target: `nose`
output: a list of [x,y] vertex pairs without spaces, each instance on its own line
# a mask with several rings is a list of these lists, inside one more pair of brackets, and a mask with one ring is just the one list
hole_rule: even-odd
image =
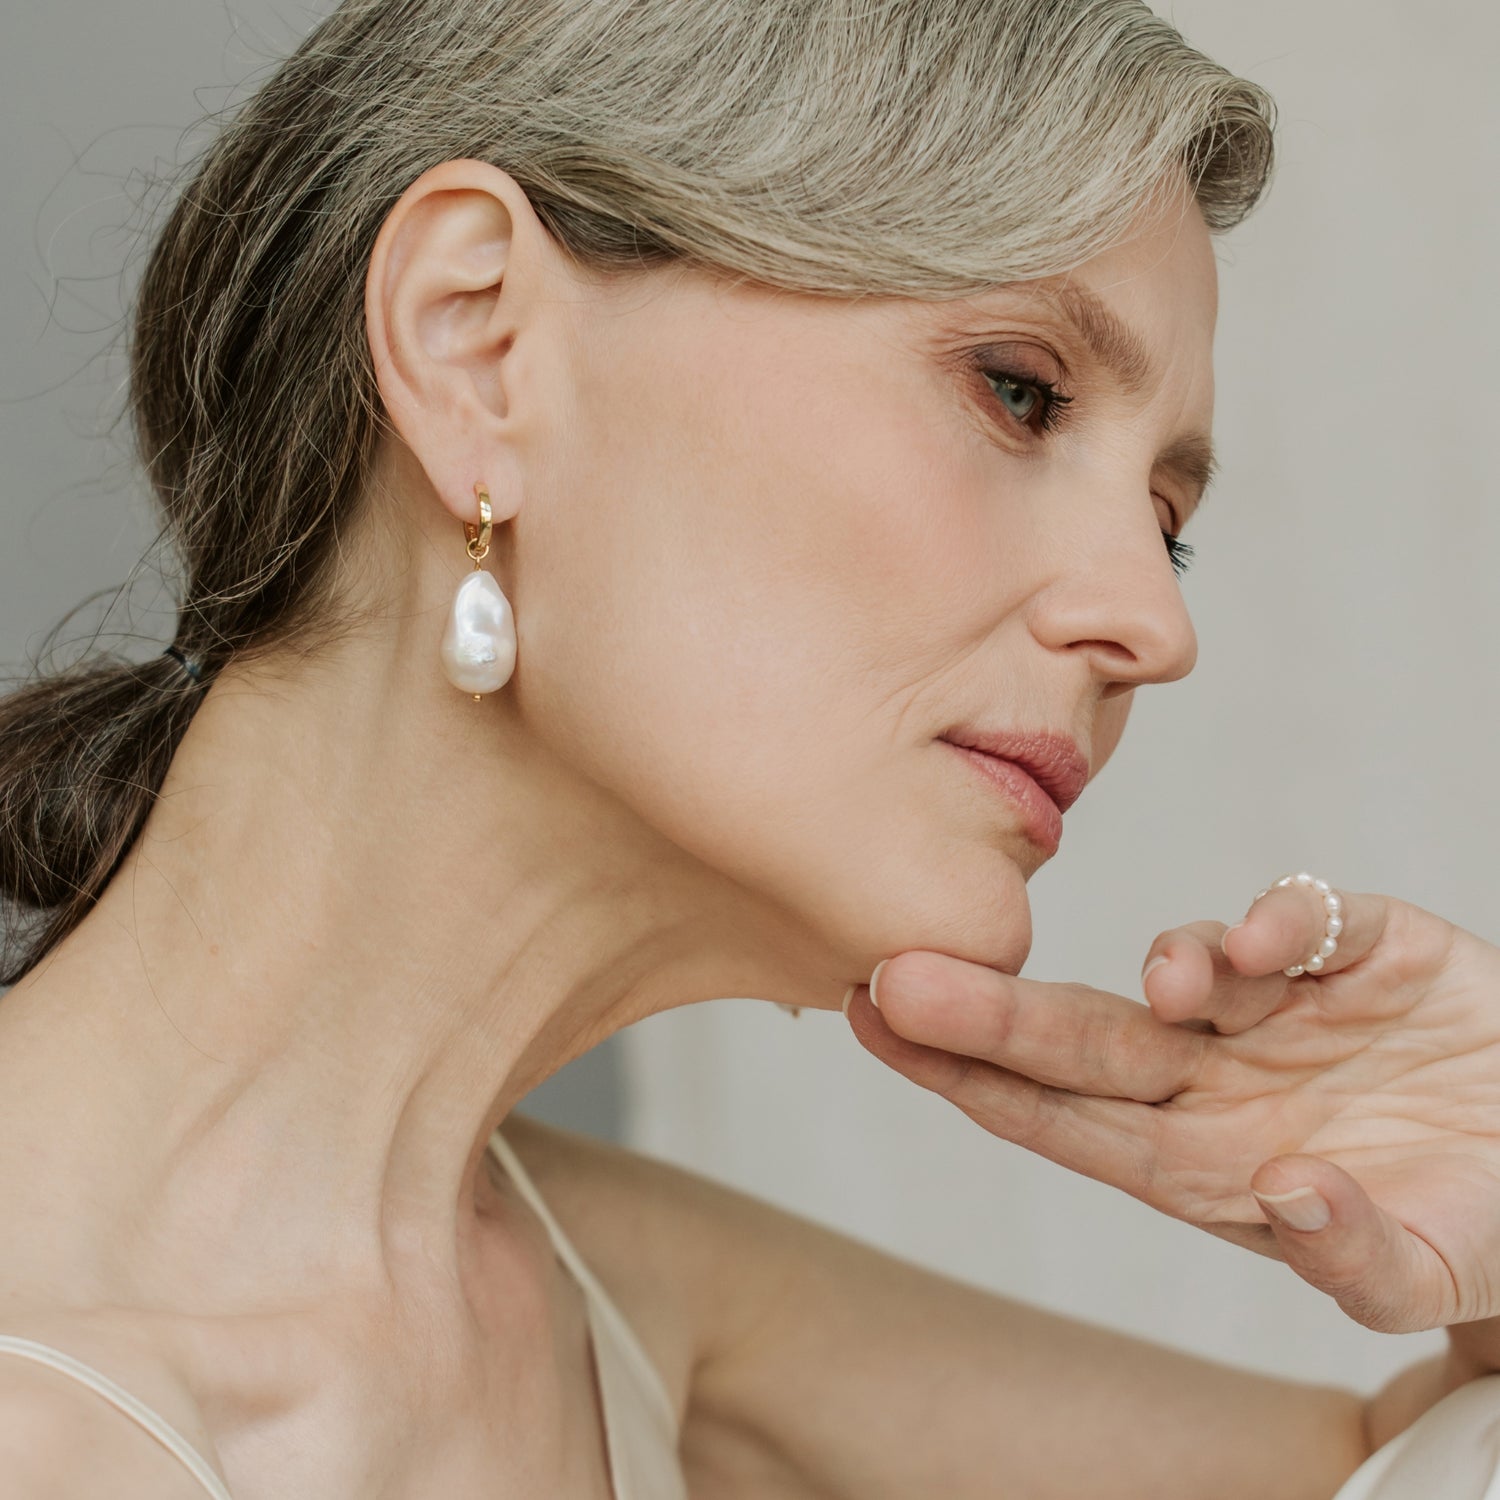
[[1031,626],[1034,637],[1047,648],[1086,654],[1096,678],[1105,684],[1105,697],[1145,684],[1177,681],[1190,673],[1197,660],[1197,637],[1152,506],[1144,522],[1136,509],[1129,525],[1095,526],[1074,551],[1067,569],[1034,597]]

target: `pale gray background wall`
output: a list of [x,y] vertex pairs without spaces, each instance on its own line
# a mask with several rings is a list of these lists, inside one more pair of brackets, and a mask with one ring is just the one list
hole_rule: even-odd
[[[1500,12],[1459,0],[1413,8],[1383,0],[1180,0],[1172,14],[1194,42],[1275,91],[1284,109],[1281,178],[1265,210],[1226,244],[1219,363],[1225,476],[1191,535],[1200,557],[1186,585],[1202,635],[1201,666],[1187,683],[1143,693],[1126,745],[1070,819],[1063,853],[1033,884],[1038,938],[1028,972],[1134,991],[1141,953],[1159,928],[1199,916],[1237,916],[1267,877],[1304,864],[1352,888],[1392,890],[1500,938],[1500,887],[1491,850],[1500,821],[1493,781],[1500,598],[1490,579],[1500,561],[1495,296],[1500,118],[1491,84]],[[790,1019],[761,1002],[729,998],[649,1021],[558,1076],[527,1107],[579,1128],[618,1135],[923,1262],[1032,1301],[1268,1370],[1370,1386],[1436,1341],[1383,1339],[1355,1327],[1284,1271],[998,1143],[864,1054],[833,1015]],[[295,41],[319,8],[260,0],[55,1],[0,11],[0,203],[0,661],[17,662],[66,607],[126,577],[151,535],[122,444],[99,436],[118,404],[119,360],[103,358],[135,263],[131,171],[177,155],[179,132]],[[163,642],[172,623],[148,587],[116,622]]]

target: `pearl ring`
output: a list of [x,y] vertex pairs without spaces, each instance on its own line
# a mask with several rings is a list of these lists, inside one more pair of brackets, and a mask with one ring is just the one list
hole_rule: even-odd
[[1344,925],[1344,904],[1341,895],[1325,880],[1317,879],[1306,871],[1282,878],[1257,894],[1255,901],[1262,899],[1274,888],[1296,886],[1311,887],[1322,899],[1325,915],[1325,933],[1315,952],[1300,964],[1289,967],[1283,971],[1286,976],[1295,978],[1305,974],[1319,974],[1336,951]]

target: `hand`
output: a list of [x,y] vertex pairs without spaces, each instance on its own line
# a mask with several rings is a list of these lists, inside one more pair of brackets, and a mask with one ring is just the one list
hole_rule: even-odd
[[1500,1316],[1500,950],[1426,911],[1382,896],[1347,894],[1340,946],[1321,975],[1288,979],[1280,972],[1314,951],[1324,929],[1321,897],[1296,885],[1273,888],[1235,928],[1202,921],[1160,935],[1147,954],[1146,1005],[1086,986],[1027,981],[940,953],[913,951],[891,958],[878,973],[878,1010],[863,985],[852,996],[848,1016],[861,1044],[896,1070],[952,1101],[985,1129],[1230,1241],[1285,1260],[1360,1323],[1386,1332],[1416,1331]]

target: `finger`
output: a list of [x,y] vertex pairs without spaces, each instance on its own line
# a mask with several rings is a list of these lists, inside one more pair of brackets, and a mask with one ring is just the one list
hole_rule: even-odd
[[1313,884],[1276,885],[1254,902],[1241,922],[1226,930],[1221,946],[1233,967],[1244,975],[1272,975],[1291,967],[1304,965],[1328,935],[1338,943],[1335,952],[1326,956],[1316,978],[1333,974],[1366,958],[1384,934],[1390,903],[1382,896],[1319,890]]
[[907,1041],[978,1059],[1046,1085],[1086,1095],[1158,1102],[1175,1096],[1200,1075],[1215,1038],[1162,1023],[1146,1005],[1084,985],[1030,981],[938,953],[910,951],[884,963],[877,983],[880,1013],[889,1028]]
[[1169,1023],[1207,1022],[1220,1034],[1234,1034],[1256,1025],[1285,1002],[1289,983],[1279,970],[1273,976],[1244,976],[1234,968],[1222,947],[1225,924],[1207,921],[1190,924],[1160,934],[1151,946],[1142,973],[1142,990],[1156,1018]]
[[1396,1333],[1430,1329],[1448,1322],[1447,1309],[1458,1304],[1450,1270],[1435,1249],[1376,1205],[1349,1173],[1315,1156],[1287,1155],[1265,1162],[1252,1177],[1251,1186],[1288,1264],[1307,1282],[1330,1295],[1352,1319],[1376,1331]]
[[[987,1131],[1083,1175],[1120,1188],[1158,1207],[1154,1192],[1165,1182],[1155,1169],[1159,1115],[1153,1105],[1080,1096],[1011,1073],[982,1060],[915,1043],[895,1032],[870,1000],[868,986],[857,987],[846,1012],[857,1038],[868,1051],[910,1080],[947,1099]],[[886,969],[880,977],[880,992],[884,1002]]]
[[1331,929],[1339,944],[1315,978],[1320,980],[1367,957],[1386,933],[1392,904],[1384,897],[1327,892],[1338,904],[1338,911],[1329,912],[1324,891],[1294,884],[1274,887],[1252,904],[1246,917],[1229,929],[1212,922],[1193,923],[1161,934],[1151,946],[1143,972],[1143,992],[1159,1018],[1179,1024],[1206,1022],[1224,1036],[1250,1030],[1307,988],[1284,974],[1285,969],[1306,963]]

